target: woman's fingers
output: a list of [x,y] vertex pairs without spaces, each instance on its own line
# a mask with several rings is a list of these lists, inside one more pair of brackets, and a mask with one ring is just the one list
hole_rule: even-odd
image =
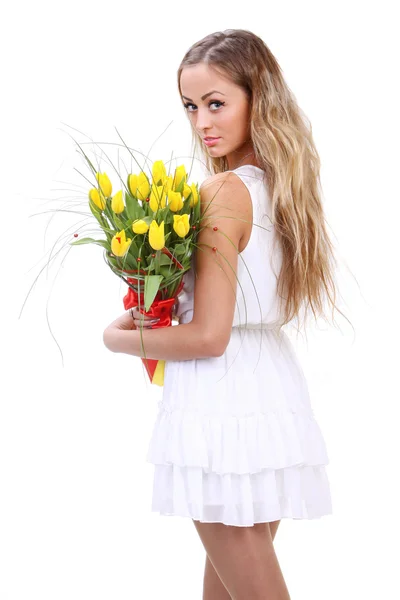
[[144,314],[139,311],[138,307],[133,307],[135,308],[130,309],[130,311],[134,319],[150,320],[151,318],[151,316],[147,315]]
[[151,316],[142,314],[137,307],[133,307],[135,308],[130,309],[130,311],[136,327],[150,327],[155,323],[159,321],[159,318],[153,319]]

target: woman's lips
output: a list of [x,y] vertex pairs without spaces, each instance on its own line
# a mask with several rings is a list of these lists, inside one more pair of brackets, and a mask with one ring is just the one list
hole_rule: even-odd
[[219,141],[220,137],[216,137],[218,138],[204,138],[204,143],[208,146],[212,146],[214,145]]

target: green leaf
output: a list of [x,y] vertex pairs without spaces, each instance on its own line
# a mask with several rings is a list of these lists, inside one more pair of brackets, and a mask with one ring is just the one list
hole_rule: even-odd
[[107,264],[111,268],[110,264],[111,265],[115,268],[117,268],[119,267],[118,262],[115,257],[111,257],[108,253],[105,258]]
[[100,209],[95,205],[91,199],[89,199],[89,206],[92,213],[95,217],[96,219],[99,223],[102,228],[104,227],[104,224],[102,215]]
[[82,238],[80,239],[70,243],[70,245],[82,245],[92,243],[99,245],[103,247],[109,251],[110,247],[107,241],[103,240],[97,240],[90,238]]
[[127,267],[130,269],[136,269],[138,268],[138,264],[136,260],[133,256],[128,253],[124,256],[125,266],[126,267]]
[[[146,257],[143,253],[139,252],[139,256],[141,259],[141,268],[147,267],[150,259]],[[142,248],[141,249],[142,251]]]
[[131,244],[130,244],[128,252],[135,257],[137,257],[139,254],[139,250],[137,245],[134,239],[132,238]]
[[184,176],[176,187],[175,185],[175,191],[180,193],[182,194],[184,187],[186,181]]
[[145,277],[144,302],[145,300],[145,310],[148,311],[159,289],[161,281],[163,280],[163,275],[150,275]]
[[160,266],[165,265],[169,265],[173,263],[173,261],[167,255],[163,254],[161,254],[159,261]]
[[170,278],[173,272],[170,267],[166,266],[160,266],[160,272],[164,279],[165,278]]
[[182,215],[184,214],[188,214],[190,215],[191,210],[190,203],[191,193],[184,202],[183,206],[181,210],[178,214]]
[[167,212],[168,211],[169,211],[168,205],[163,208],[159,207],[158,210],[154,211],[154,217],[153,217],[157,222],[159,225],[164,220],[165,222],[165,216]]
[[172,228],[174,220],[173,217],[175,213],[171,212],[173,211],[168,211],[170,212],[167,212],[164,219],[165,225],[166,226],[171,226]]
[[114,218],[114,222],[118,230],[118,231],[125,230],[125,224],[118,216],[114,215],[113,220]]
[[130,194],[126,193],[125,196],[125,202],[127,213],[130,219],[134,220],[143,218],[145,216],[145,212],[139,203],[137,199],[131,196]]
[[83,244],[92,243],[96,241],[92,238],[82,238],[79,240],[77,240],[73,242],[72,241],[70,245],[79,245]]
[[182,243],[178,243],[172,248],[173,252],[170,253],[172,253],[176,256],[184,255],[187,251],[186,246],[186,244]]
[[155,266],[155,261],[153,257],[151,257],[151,259],[149,263],[148,267],[145,268],[149,270],[149,271],[153,270]]

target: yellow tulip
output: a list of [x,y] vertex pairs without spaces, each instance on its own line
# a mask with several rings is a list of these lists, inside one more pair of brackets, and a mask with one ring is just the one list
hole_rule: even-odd
[[149,196],[150,190],[150,185],[147,176],[142,170],[139,175],[133,174],[128,175],[128,179],[127,181],[128,185],[131,195],[141,200],[145,200]]
[[115,194],[112,199],[111,204],[112,209],[114,213],[119,214],[123,212],[125,207],[123,202],[122,195],[122,190],[121,190]]
[[134,233],[139,234],[143,234],[147,232],[149,228],[149,227],[145,221],[141,219],[136,219],[132,224],[132,229]]
[[114,255],[118,257],[123,257],[127,252],[129,247],[132,240],[130,238],[126,239],[125,230],[122,230],[113,236],[111,243],[111,250]]
[[190,187],[191,187],[192,195],[190,199],[190,207],[193,208],[197,203],[199,199],[199,196],[197,188],[195,183],[192,183]]
[[156,185],[160,185],[165,182],[164,181],[167,176],[166,169],[164,164],[162,160],[158,160],[153,163],[152,170],[153,184]]
[[163,183],[164,189],[167,194],[172,188],[173,190],[173,179],[172,175],[170,175],[166,177]]
[[106,173],[96,173],[96,178],[99,184],[99,186],[101,190],[106,198],[111,196],[112,192],[112,185]]
[[188,214],[184,214],[182,215],[174,215],[173,217],[174,221],[173,226],[174,231],[176,232],[178,236],[184,238],[187,234],[188,233],[190,228],[189,220],[189,216]]
[[176,192],[171,190],[168,194],[168,207],[169,207],[171,211],[176,212],[182,209],[183,205],[183,201],[182,196],[180,192]]
[[127,185],[131,195],[135,197],[136,197],[137,186],[137,182],[138,176],[135,174],[129,174],[127,180]]
[[163,220],[160,226],[154,219],[150,224],[149,233],[149,242],[151,246],[154,250],[160,250],[164,247],[165,243],[164,230],[164,222]]
[[92,188],[89,192],[89,197],[92,201],[99,209],[103,211],[106,205],[106,202],[102,193],[99,193],[98,189],[96,188]]
[[152,211],[155,212],[160,208],[158,207],[164,208],[166,205],[166,195],[165,190],[163,186],[156,186],[152,185],[150,196],[149,204]]
[[141,171],[138,176],[137,198],[141,200],[145,200],[149,195],[150,191],[150,185],[146,174],[142,171]]
[[185,182],[184,185],[182,192],[182,194],[185,199],[189,196],[192,191],[191,187]]
[[184,165],[179,165],[175,170],[173,184],[173,190],[176,191],[178,187],[182,180],[183,178],[186,183],[187,176],[186,172],[185,167]]

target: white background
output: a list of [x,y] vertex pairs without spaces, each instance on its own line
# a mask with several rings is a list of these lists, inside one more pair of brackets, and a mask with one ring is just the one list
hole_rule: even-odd
[[[282,521],[274,544],[293,600],[371,599],[400,596],[397,570],[398,513],[400,502],[398,490],[398,323],[399,137],[398,28],[394,15],[395,2],[215,2],[121,3],[82,2],[52,3],[39,0],[33,3],[9,3],[3,18],[1,45],[2,79],[1,109],[2,193],[1,314],[2,352],[0,440],[0,600],[117,600],[161,598],[200,599],[205,553],[191,520],[150,513],[153,466],[144,460],[161,390],[148,384],[139,359],[109,352],[102,344],[102,329],[123,312],[124,288],[103,262],[101,247],[77,247],[65,254],[79,216],[50,210],[85,207],[88,188],[81,175],[85,167],[70,135],[80,142],[89,141],[120,143],[116,128],[131,147],[146,153],[159,135],[149,157],[168,161],[171,151],[184,158],[190,153],[190,130],[178,96],[175,71],[189,46],[212,31],[244,27],[262,37],[275,55],[299,103],[312,122],[315,141],[321,156],[325,209],[337,246],[342,307],[356,331],[340,319],[340,330],[326,327],[294,341],[309,382],[314,409],[327,442],[334,514],[315,521]],[[41,274],[20,316],[22,305],[36,276],[57,248],[61,252]]]

